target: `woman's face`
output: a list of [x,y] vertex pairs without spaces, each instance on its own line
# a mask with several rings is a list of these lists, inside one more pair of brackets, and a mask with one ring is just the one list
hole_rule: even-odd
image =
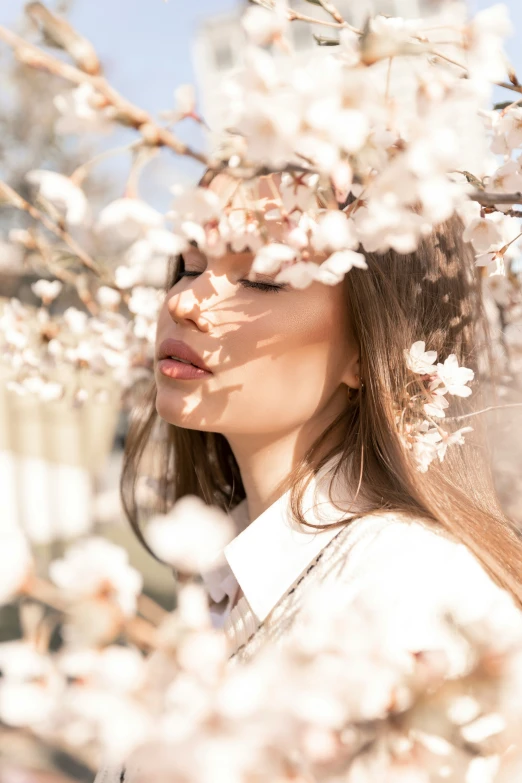
[[[251,286],[254,281],[275,286],[274,275],[259,275],[250,283],[247,278],[253,257],[250,252],[207,258],[195,248],[184,254],[183,275],[168,292],[159,315],[156,342],[156,356],[163,340],[171,338],[183,341],[198,353],[212,373],[200,379],[184,380],[165,377],[155,362],[155,376],[157,387],[156,409],[161,418],[183,428],[220,433],[226,436],[275,436],[315,424],[321,431],[347,405],[347,386],[358,386],[358,350],[353,341],[343,283],[331,286],[315,282],[305,289],[293,289],[288,285],[262,291]],[[219,192],[219,176],[210,186]]]

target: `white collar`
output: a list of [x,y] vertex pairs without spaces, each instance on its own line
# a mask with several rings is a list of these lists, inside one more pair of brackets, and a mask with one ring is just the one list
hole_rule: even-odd
[[[328,527],[320,531],[300,526],[293,522],[289,504],[291,490],[288,490],[252,522],[249,521],[246,498],[230,513],[239,532],[237,536],[216,555],[215,566],[201,575],[212,600],[219,602],[226,596],[234,597],[239,584],[250,607],[257,619],[262,622],[320,552],[340,531],[339,527]],[[330,490],[331,498],[340,506],[340,510],[334,506],[329,497],[329,474],[339,458],[336,454],[309,483],[303,498],[303,514],[306,521],[318,524],[337,522],[343,516],[349,516],[357,510],[351,500],[353,492],[348,489],[342,477],[338,475]]]

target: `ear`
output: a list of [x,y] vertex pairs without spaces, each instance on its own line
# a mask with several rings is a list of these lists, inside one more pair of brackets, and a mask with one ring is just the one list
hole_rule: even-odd
[[359,389],[361,385],[360,372],[360,356],[358,350],[355,349],[346,366],[341,380],[350,388]]

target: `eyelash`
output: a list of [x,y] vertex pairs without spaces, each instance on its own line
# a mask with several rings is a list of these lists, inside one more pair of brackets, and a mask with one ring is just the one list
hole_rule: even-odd
[[[269,284],[262,283],[246,280],[240,280],[242,285],[247,288],[252,288],[263,291],[269,291],[278,292],[285,286],[273,286]],[[201,273],[195,272],[181,271],[178,275],[178,280],[184,277],[194,277]]]

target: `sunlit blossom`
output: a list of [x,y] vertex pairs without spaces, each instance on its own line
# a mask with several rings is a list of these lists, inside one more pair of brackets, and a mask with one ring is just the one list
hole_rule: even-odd
[[116,602],[125,615],[132,615],[136,609],[136,599],[142,588],[143,582],[141,574],[129,564],[127,552],[122,548],[100,537],[93,537],[69,546],[64,558],[53,561],[49,568],[50,577],[60,589],[66,591],[71,599],[77,600],[90,597],[103,596]]
[[234,530],[231,520],[222,512],[215,508],[210,508],[195,496],[187,496],[179,500],[168,515],[152,519],[147,528],[146,534],[149,545],[158,556],[181,571],[199,573],[208,569],[221,549],[233,538]]
[[64,217],[67,223],[74,226],[84,223],[89,218],[89,206],[84,192],[69,178],[56,172],[44,170],[32,170],[26,175],[26,179],[37,188],[39,196],[59,211]]

